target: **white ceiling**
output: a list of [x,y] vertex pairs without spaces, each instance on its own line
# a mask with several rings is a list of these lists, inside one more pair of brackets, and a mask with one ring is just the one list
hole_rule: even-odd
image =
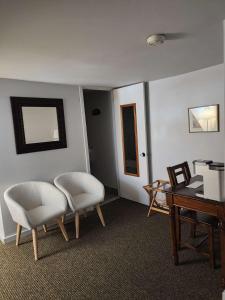
[[[225,17],[225,0],[70,0],[4,0],[0,0],[0,77],[49,82],[114,87],[142,81],[153,80],[196,70],[223,62],[223,45],[222,22]],[[146,45],[145,40],[150,33],[179,33],[181,37],[176,40],[169,40],[163,46],[150,48]]]

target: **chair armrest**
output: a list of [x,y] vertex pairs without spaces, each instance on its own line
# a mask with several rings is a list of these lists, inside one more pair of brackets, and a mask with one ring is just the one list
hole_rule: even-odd
[[49,183],[45,182],[47,183],[43,183],[42,188],[42,204],[45,205],[53,206],[57,206],[66,212],[67,208],[67,203],[65,195],[58,189],[53,185]]
[[105,194],[105,189],[103,184],[96,178],[92,175],[89,174],[87,182],[85,189],[86,189],[86,192],[98,195],[102,198],[102,202],[104,200]]
[[28,218],[27,215],[27,211],[18,203],[9,197],[5,195],[5,201],[7,205],[10,212],[12,218],[15,223],[19,224],[25,228],[30,229],[32,228]]
[[57,187],[60,192],[64,194],[69,204],[70,207],[74,212],[75,210],[72,199],[73,199],[72,195],[70,194],[68,190],[63,187],[57,180],[54,180],[54,183],[56,187]]

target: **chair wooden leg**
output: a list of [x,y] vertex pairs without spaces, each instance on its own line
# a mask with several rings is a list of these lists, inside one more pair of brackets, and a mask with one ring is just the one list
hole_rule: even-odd
[[65,222],[65,216],[64,214],[61,218],[62,223],[64,224]]
[[196,236],[196,224],[191,224],[190,235],[191,238],[195,238]]
[[37,233],[37,229],[35,228],[33,229],[32,229],[33,245],[34,253],[35,261],[39,260],[38,259],[38,248]]
[[48,230],[47,229],[47,225],[45,224],[44,223],[43,228],[43,229],[46,234]]
[[97,204],[96,207],[97,212],[103,226],[104,228],[106,226],[105,223],[103,215],[99,204]]
[[75,215],[75,225],[76,235],[76,239],[79,239],[79,212],[76,212]]
[[66,241],[68,242],[69,240],[66,230],[63,223],[61,219],[58,219],[57,221],[63,235]]
[[213,270],[215,267],[215,260],[214,245],[214,231],[212,227],[210,226],[208,229],[208,243],[209,249],[210,261],[210,265]]
[[16,235],[16,246],[19,246],[20,239],[22,227],[20,224],[17,224]]

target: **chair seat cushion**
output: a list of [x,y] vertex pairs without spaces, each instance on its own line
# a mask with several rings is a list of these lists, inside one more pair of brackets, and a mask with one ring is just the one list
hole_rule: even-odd
[[89,193],[82,193],[72,197],[74,198],[73,199],[74,205],[76,209],[77,210],[81,210],[95,205],[101,202],[102,200],[99,195],[97,195]]
[[180,212],[181,219],[187,218],[185,219],[191,219],[197,223],[202,223],[214,226],[214,227],[217,226],[218,222],[218,219],[215,217],[205,214],[206,213],[197,212],[190,210],[185,209],[181,209]]
[[48,205],[42,205],[30,210],[27,212],[29,220],[33,227],[36,227],[44,224],[51,220],[61,216],[66,212],[60,208],[56,207],[58,206]]
[[185,209],[181,209],[180,211],[180,215],[181,217],[185,217],[193,219],[196,219],[196,212],[191,210]]
[[214,227],[217,227],[218,223],[218,219],[215,217],[208,215],[204,213],[198,212],[197,215],[197,219],[199,223],[203,223],[211,225]]

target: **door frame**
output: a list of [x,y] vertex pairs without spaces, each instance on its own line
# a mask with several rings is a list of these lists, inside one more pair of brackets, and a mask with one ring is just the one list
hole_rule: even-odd
[[91,173],[90,166],[90,162],[89,149],[88,142],[87,127],[85,110],[84,101],[83,91],[86,89],[95,90],[100,90],[109,91],[111,100],[110,103],[112,113],[113,133],[113,144],[116,169],[116,179],[118,192],[118,196],[120,193],[120,189],[118,177],[118,173],[119,171],[118,166],[118,162],[116,152],[116,135],[115,118],[115,114],[113,98],[113,93],[111,88],[91,87],[79,86],[80,107],[81,112],[82,124],[82,130],[84,146],[85,152],[84,150],[85,160],[85,168],[87,173]]
[[81,86],[79,86],[79,90],[80,106],[81,115],[82,125],[82,131],[84,147],[85,163],[85,171],[88,173],[90,173],[90,162],[89,149],[88,144],[87,127],[85,111],[84,103],[83,90],[84,88]]
[[[138,83],[134,83],[128,85],[112,88],[105,88],[93,86],[87,86],[89,87],[83,86],[78,86],[79,90],[80,106],[82,122],[82,129],[84,146],[85,162],[85,168],[87,173],[90,173],[90,161],[88,141],[87,130],[86,117],[84,103],[83,90],[87,89],[94,90],[102,90],[109,91],[110,93],[111,99],[110,104],[112,113],[113,129],[113,137],[114,153],[116,168],[116,177],[118,193],[119,197],[120,195],[119,170],[118,164],[117,147],[116,135],[115,110],[113,95],[113,90],[119,88],[133,85]],[[149,179],[151,182],[152,176],[151,152],[151,141],[149,141],[149,138],[150,130],[147,125],[146,129],[146,133],[147,149],[146,154],[148,159],[149,171]],[[146,116],[146,122],[150,122],[148,114],[148,110],[149,108],[147,103],[149,102],[148,99],[149,87],[148,87],[146,82],[144,82],[145,104],[145,108],[146,108],[145,112]]]

